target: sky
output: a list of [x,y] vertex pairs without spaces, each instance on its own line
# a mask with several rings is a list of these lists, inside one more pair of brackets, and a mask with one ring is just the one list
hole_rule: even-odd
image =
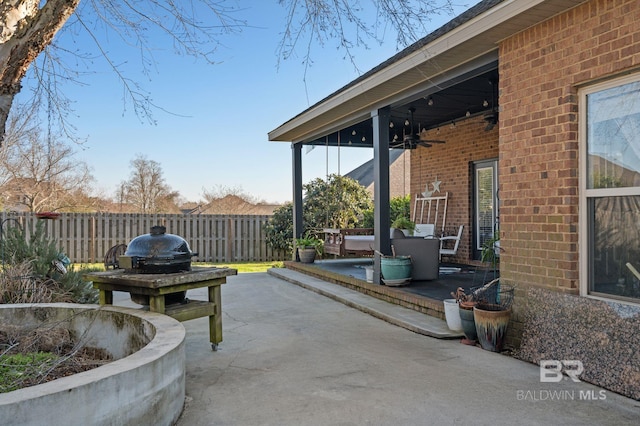
[[[276,0],[240,1],[244,8],[238,15],[250,25],[240,33],[221,37],[223,44],[216,53],[217,65],[178,54],[160,38],[154,56],[155,62],[151,73],[144,75],[140,72],[140,54],[136,49],[122,44],[114,37],[104,36],[112,61],[125,65],[128,77],[137,81],[150,93],[154,103],[166,111],[154,111],[155,125],[136,116],[131,106],[123,101],[123,85],[102,59],[97,57],[91,62],[91,72],[82,76],[82,85],[64,85],[65,95],[72,100],[77,137],[87,138],[82,148],[78,148],[76,158],[88,164],[95,179],[96,194],[106,197],[113,197],[119,184],[131,175],[130,162],[139,154],[160,164],[166,183],[188,201],[202,200],[203,190],[235,189],[267,203],[283,203],[292,199],[292,160],[290,143],[268,141],[268,133],[306,109],[396,53],[395,35],[389,31],[382,46],[371,41],[369,49],[355,48],[358,71],[335,46],[335,42],[313,47],[313,65],[305,71],[301,56],[278,63],[276,51],[286,15]],[[343,149],[318,147],[307,153],[303,150],[303,184],[329,173],[346,174],[374,156],[372,149],[360,148]],[[478,1],[467,1],[455,8],[455,15],[434,16],[428,25],[431,32]],[[82,48],[95,50],[88,36],[72,38],[63,33],[55,42],[61,45],[82,44]],[[17,98],[28,95],[25,89]]]

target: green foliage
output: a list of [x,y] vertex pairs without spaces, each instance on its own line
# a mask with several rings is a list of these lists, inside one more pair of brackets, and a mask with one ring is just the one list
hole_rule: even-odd
[[56,293],[65,294],[75,303],[97,303],[99,292],[92,287],[92,283],[84,280],[82,275],[90,270],[77,271],[67,268],[67,273],[63,274],[56,272],[52,265],[53,261],[66,258],[56,246],[56,242],[49,239],[45,232],[44,221],[38,221],[34,231],[28,238],[25,231],[17,226],[5,229],[5,237],[2,242],[4,261],[5,265],[18,265],[26,262],[30,264],[31,272],[35,280],[43,282],[50,277],[57,285],[53,291]]
[[409,219],[403,216],[399,216],[392,222],[391,227],[398,229],[403,229],[409,231],[410,234],[414,234],[413,233],[415,229],[415,223]]
[[317,178],[303,186],[305,193],[305,199],[303,211],[306,232],[317,232],[325,228],[350,228],[359,226],[364,211],[371,209],[373,205],[369,194],[363,186],[353,179],[335,174],[331,174],[326,181]]
[[390,200],[390,221],[393,222],[402,217],[410,220],[410,201],[411,203],[410,195],[403,196],[395,197]]
[[[392,223],[400,217],[410,218],[410,194],[405,196],[394,197],[390,199],[390,222]],[[374,213],[373,208],[364,212],[361,226],[367,228],[374,228]]]
[[499,244],[500,238],[499,231],[496,231],[493,237],[484,241],[481,250],[481,261],[484,262],[490,263],[493,268],[498,264],[499,260],[499,251],[500,249]]
[[[303,186],[305,194],[303,205],[303,218],[304,226],[303,235],[317,237],[321,234],[323,228],[349,228],[362,226],[361,222],[365,212],[372,209],[372,202],[369,194],[363,186],[353,179],[333,174],[328,177],[327,181],[318,178]],[[293,248],[293,205],[288,203],[275,211],[265,229],[267,243],[275,249],[280,249],[291,253]]]
[[296,239],[296,246],[299,248],[314,248],[318,254],[322,254],[324,242],[323,240],[315,236],[311,235],[307,235],[303,237]]
[[33,269],[34,274],[42,277],[46,276],[51,266],[52,261],[58,258],[59,251],[54,241],[49,241],[45,232],[44,221],[37,221],[34,231],[28,239],[26,233],[20,226],[12,226],[4,230],[4,237],[2,244],[4,262],[10,264],[17,264],[29,261]]
[[69,294],[74,303],[89,304],[94,304],[99,302],[99,291],[93,288],[93,283],[84,279],[84,274],[92,272],[102,271],[105,269],[97,267],[95,268],[73,269],[69,268],[66,274],[60,275],[56,277],[56,281],[60,284],[62,290]]
[[293,203],[287,203],[273,211],[273,215],[265,226],[266,243],[276,250],[283,250],[288,253],[291,253],[293,249],[293,242],[292,238],[293,234]]
[[7,354],[0,355],[0,393],[9,392],[21,388],[23,383],[28,380],[37,378],[47,373],[58,360],[58,356],[49,352],[36,352],[34,353],[5,355]]

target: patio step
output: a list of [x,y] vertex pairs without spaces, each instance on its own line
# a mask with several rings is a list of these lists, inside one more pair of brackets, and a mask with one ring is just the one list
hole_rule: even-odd
[[463,333],[451,331],[444,320],[427,315],[414,310],[390,303],[362,293],[294,270],[283,268],[272,268],[268,270],[269,274],[335,300],[393,324],[404,328],[419,334],[442,339],[455,339],[464,337]]

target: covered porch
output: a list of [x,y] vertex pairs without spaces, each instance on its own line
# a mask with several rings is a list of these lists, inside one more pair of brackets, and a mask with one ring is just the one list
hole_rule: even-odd
[[[437,237],[456,235],[459,229],[464,231],[458,237],[460,247],[452,261],[462,264],[472,265],[479,260],[484,242],[495,237],[498,230],[499,93],[498,52],[497,43],[509,30],[503,23],[513,18],[514,10],[505,11],[504,21],[496,23],[494,14],[482,14],[490,9],[492,3],[482,3],[363,75],[269,133],[269,141],[291,142],[293,174],[293,238],[299,238],[305,230],[303,219],[302,148],[307,145],[338,146],[348,149],[372,149],[374,170],[374,238],[372,244],[374,270],[373,283],[382,283],[379,253],[391,256],[390,219],[390,194],[389,151],[397,148],[410,152],[410,174],[411,216],[417,223],[437,225]],[[448,193],[449,212],[445,223],[430,222],[420,215],[423,205],[417,201]],[[490,22],[490,35],[477,40],[476,35],[486,30]]]

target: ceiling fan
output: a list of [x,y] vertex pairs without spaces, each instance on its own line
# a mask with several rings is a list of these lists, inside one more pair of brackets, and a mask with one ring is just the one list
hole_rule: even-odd
[[403,137],[402,141],[398,141],[395,137],[389,146],[392,148],[415,149],[419,145],[425,147],[430,147],[434,144],[440,144],[446,142],[442,140],[426,139],[420,139],[420,132],[419,127],[417,133],[413,134],[414,124],[414,117],[415,107],[409,107],[410,115],[410,132],[407,134],[403,132]]

